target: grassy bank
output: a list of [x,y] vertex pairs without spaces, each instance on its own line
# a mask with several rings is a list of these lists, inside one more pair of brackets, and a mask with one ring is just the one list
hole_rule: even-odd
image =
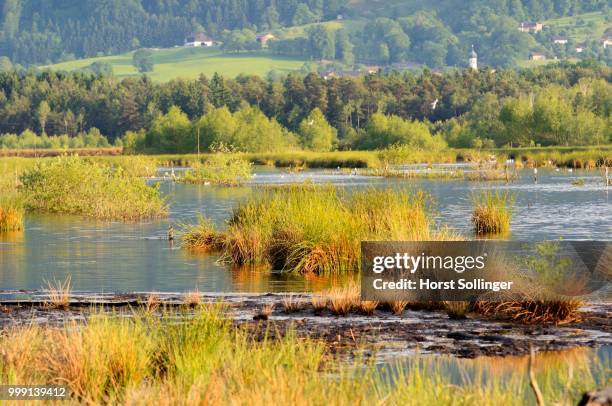
[[60,156],[68,153],[71,154],[83,156],[115,156],[123,154],[123,147],[109,147],[107,148],[74,148],[68,149],[60,148],[38,149],[0,149],[0,157],[25,157],[29,158],[40,157],[51,157]]
[[35,166],[24,171],[20,178],[21,183],[20,190],[27,210],[54,213],[83,215],[103,219],[137,220],[149,218],[164,217],[167,213],[167,207],[156,188],[147,185],[144,180],[128,174],[122,168],[91,162],[79,157],[61,157],[37,162]]
[[305,273],[335,274],[359,270],[360,242],[364,240],[433,240],[458,238],[445,230],[435,230],[430,215],[430,198],[421,192],[367,190],[350,194],[332,187],[320,187],[307,185],[273,188],[265,191],[238,207],[229,220],[227,229],[220,232],[215,231],[208,222],[189,228],[185,233],[184,242],[188,248],[203,250],[220,250],[225,260],[237,265],[250,265],[265,264],[277,269],[290,270]]
[[[371,168],[385,169],[390,165],[422,163],[427,164],[464,162],[483,163],[495,158],[499,165],[503,165],[507,159],[511,158],[521,165],[532,167],[562,167],[591,169],[604,166],[612,167],[612,145],[594,147],[555,147],[533,148],[506,148],[482,150],[468,149],[449,149],[438,151],[421,150],[404,147],[394,147],[379,151],[336,151],[330,152],[292,151],[273,153],[239,153],[235,155],[254,164],[285,168]],[[122,154],[121,148],[88,148],[84,149],[54,150],[0,150],[0,158],[5,157],[49,157],[68,154],[73,155],[92,156],[98,159]],[[204,163],[216,154],[204,153],[200,154],[172,154],[150,155],[150,159],[163,166],[193,166]],[[130,159],[130,155],[123,159]]]
[[[57,329],[34,326],[14,327],[0,334],[0,384],[58,384],[67,386],[74,402],[94,404],[246,404],[257,405],[272,404],[325,405],[333,398],[333,404],[343,405],[366,404],[414,405],[431,404],[449,405],[466,404],[494,405],[533,402],[526,366],[521,361],[510,371],[499,372],[493,367],[486,370],[475,365],[477,379],[464,378],[459,386],[445,368],[446,358],[433,359],[413,358],[382,369],[356,361],[357,366],[343,363],[338,357],[327,352],[323,343],[306,339],[297,339],[291,332],[283,338],[256,340],[245,331],[235,328],[222,316],[218,307],[200,306],[185,323],[175,323],[176,315],[168,313],[160,319],[145,315],[132,318],[114,318],[98,315],[79,328],[68,327]],[[604,366],[589,358],[557,360],[545,363],[545,357],[534,369],[535,377],[543,391],[544,399],[552,404],[575,404],[583,392],[605,384],[608,372]]]

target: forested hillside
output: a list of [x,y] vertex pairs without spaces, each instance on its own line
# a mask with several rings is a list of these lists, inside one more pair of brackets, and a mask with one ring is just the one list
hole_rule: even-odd
[[[533,50],[543,52],[550,56],[599,58],[609,63],[611,46],[606,50],[599,42],[610,23],[609,0],[441,0],[433,2],[418,0],[124,0],[0,0],[0,55],[5,57],[0,68],[5,69],[13,65],[45,64],[77,58],[116,54],[144,47],[169,47],[182,44],[186,34],[202,31],[225,44],[227,51],[252,50],[257,47],[255,32],[275,32],[277,39],[269,45],[275,53],[301,56],[308,59],[323,59],[336,60],[347,65],[358,63],[390,64],[410,61],[432,66],[464,66],[467,53],[474,44],[482,63],[497,67],[514,65],[517,61],[526,59]],[[541,21],[567,16],[571,21],[562,24],[551,24],[542,32],[520,32],[517,28],[522,21]],[[567,36],[571,41],[558,50],[552,38],[557,34]],[[286,35],[286,27],[299,27],[309,25],[300,35]],[[340,22],[339,28],[313,24],[332,20]],[[585,50],[578,52],[575,48],[575,39],[586,41]],[[575,16],[596,11],[596,18],[588,20]]]

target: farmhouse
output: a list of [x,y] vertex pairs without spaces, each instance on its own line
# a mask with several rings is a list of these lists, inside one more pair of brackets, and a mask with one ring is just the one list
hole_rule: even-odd
[[532,32],[538,32],[542,31],[543,27],[543,24],[539,22],[521,22],[520,27],[519,25],[518,30],[525,33]]
[[210,47],[214,45],[214,41],[203,32],[197,32],[192,34],[185,38],[184,43],[184,47]]
[[544,53],[538,52],[531,52],[530,56],[530,60],[539,61],[541,61],[546,60],[546,56]]
[[586,41],[581,43],[577,43],[575,49],[577,53],[582,53],[587,47]]
[[269,33],[265,33],[267,34],[263,34],[257,35],[256,39],[262,46],[266,46],[267,42],[276,38],[273,34]]
[[568,43],[568,39],[566,37],[556,36],[554,38],[553,36],[553,41],[555,44],[559,44],[564,45]]
[[607,49],[607,47],[612,45],[612,37],[605,37],[601,39],[601,43],[604,49]]

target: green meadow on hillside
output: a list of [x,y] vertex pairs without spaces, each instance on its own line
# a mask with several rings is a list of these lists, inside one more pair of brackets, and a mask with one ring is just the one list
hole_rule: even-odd
[[[264,76],[271,71],[285,72],[299,70],[306,61],[287,57],[273,55],[264,51],[248,53],[225,53],[217,48],[193,48],[178,47],[166,49],[153,49],[154,71],[146,74],[154,81],[163,82],[179,77],[184,78],[196,78],[201,74],[211,77],[216,71],[227,77],[235,77],[242,73]],[[139,75],[132,63],[132,52],[113,56],[108,56],[75,60],[41,67],[41,69],[62,70],[70,71],[84,68],[95,62],[106,62],[112,66],[114,75],[120,78]]]
[[543,22],[544,25],[566,31],[568,37],[577,41],[598,40],[602,37],[606,29],[611,27],[611,23],[606,23],[604,14],[601,12],[590,12],[592,13],[587,13],[547,20]]

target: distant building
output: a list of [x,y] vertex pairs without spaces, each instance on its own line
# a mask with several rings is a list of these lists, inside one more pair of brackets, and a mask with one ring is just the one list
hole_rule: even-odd
[[474,49],[474,48],[473,44],[472,47],[471,52],[469,60],[469,65],[470,69],[474,70],[478,70],[478,58],[477,54]]
[[542,61],[547,59],[545,54],[540,52],[531,52],[530,55],[530,60],[538,61]]
[[214,41],[203,32],[196,32],[185,38],[184,43],[184,47],[210,47],[214,45]]
[[575,47],[576,52],[578,53],[582,53],[587,47],[586,41],[581,43],[577,43]]
[[568,43],[568,39],[566,37],[556,36],[554,38],[553,36],[553,41],[555,44],[559,44],[564,45]]
[[543,27],[543,24],[538,22],[521,22],[520,27],[519,25],[518,30],[525,33],[532,32],[538,32],[542,31]]
[[612,37],[605,37],[601,39],[601,43],[604,49],[607,49],[608,46],[612,46]]
[[336,18],[338,20],[343,20],[344,18],[345,17],[341,14],[338,14]]
[[366,69],[367,74],[376,74],[382,71],[381,67],[377,66],[367,66]]
[[262,46],[266,46],[268,42],[268,41],[273,40],[276,38],[273,34],[269,33],[265,33],[267,34],[261,34],[256,37],[257,40]]

